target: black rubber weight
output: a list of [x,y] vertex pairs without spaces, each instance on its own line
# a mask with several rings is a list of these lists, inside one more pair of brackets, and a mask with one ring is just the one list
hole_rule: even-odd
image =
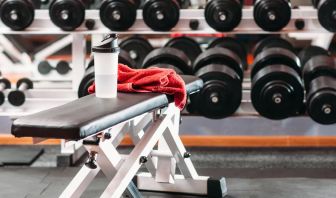
[[103,24],[111,30],[118,31],[125,31],[129,29],[134,23],[136,19],[136,14],[137,6],[133,0],[104,0],[100,8],[100,17]]
[[10,28],[17,31],[23,30],[30,26],[32,24],[35,15],[34,12],[35,7],[33,2],[30,0],[2,0],[0,4],[0,16],[3,23]]
[[191,74],[191,69],[190,62],[189,58],[185,55],[185,53],[178,49],[165,47],[166,48],[159,48],[154,50],[148,54],[144,60],[143,64],[143,68],[147,68],[153,66],[157,64],[168,64],[174,66],[178,68],[185,74]]
[[145,23],[152,29],[156,31],[168,31],[175,27],[179,20],[180,16],[180,7],[179,3],[175,0],[147,0],[143,8],[143,18]]
[[150,43],[145,38],[141,37],[131,37],[124,40],[120,43],[120,48],[124,50],[129,53],[130,57],[136,62],[136,68],[141,68],[143,64],[143,61],[148,54],[154,49]]
[[193,63],[195,59],[196,59],[198,55],[202,53],[202,50],[200,46],[195,40],[188,37],[177,37],[179,38],[174,38],[170,40],[166,43],[165,47],[169,47],[177,49],[183,51]]
[[246,70],[248,66],[247,61],[247,50],[243,43],[241,42],[237,39],[230,37],[221,37],[223,38],[218,38],[214,40],[210,43],[208,48],[220,47],[229,49],[234,52],[240,57],[243,62],[243,66]]
[[222,32],[226,32],[231,31],[237,27],[240,24],[242,16],[242,7],[241,3],[237,0],[210,0],[206,5],[204,14],[206,20],[209,25],[210,26],[217,31]]
[[54,0],[50,5],[49,10],[49,14],[51,19],[54,24],[60,28],[65,31],[72,31],[79,27],[83,22],[85,17],[85,6],[81,0]]
[[289,22],[291,18],[291,8],[289,2],[286,0],[255,0],[254,9],[254,17],[255,21],[259,27],[266,31],[279,31],[285,27]]

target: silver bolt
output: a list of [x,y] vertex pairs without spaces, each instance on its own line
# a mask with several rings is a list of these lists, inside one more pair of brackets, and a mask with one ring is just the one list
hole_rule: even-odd
[[272,12],[268,12],[268,16],[269,20],[273,21],[276,20],[276,16],[274,12],[270,11]]
[[136,51],[132,50],[129,52],[130,57],[134,60],[138,58],[138,55]]
[[112,15],[113,19],[118,21],[119,20],[121,19],[121,14],[118,10],[114,10],[116,11],[113,11]]
[[10,18],[15,21],[18,20],[19,17],[17,11],[16,10],[12,10],[10,13]]
[[328,115],[332,113],[332,107],[330,105],[326,104],[327,105],[323,105],[322,110],[322,111],[325,112],[323,113]]
[[278,104],[282,103],[282,95],[280,94],[275,94],[274,93],[273,98],[274,103]]
[[224,12],[220,12],[219,15],[219,20],[221,21],[225,21],[227,18],[226,14]]
[[157,11],[156,14],[157,19],[159,20],[163,20],[164,19],[164,15],[161,11]]
[[210,96],[211,102],[215,104],[217,104],[219,101],[218,93],[212,93]]
[[65,10],[61,11],[61,18],[64,20],[68,20],[69,18],[69,11],[68,10]]

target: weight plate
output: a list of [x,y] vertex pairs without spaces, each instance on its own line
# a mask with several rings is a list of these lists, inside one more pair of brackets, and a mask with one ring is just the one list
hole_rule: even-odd
[[139,37],[131,37],[125,40],[120,43],[120,48],[124,50],[129,53],[129,55],[136,63],[136,68],[142,68],[143,62],[146,56],[154,49],[150,43],[145,38]]
[[212,0],[207,3],[205,9],[205,13],[204,11],[205,18],[210,27],[211,27],[217,31],[222,32],[227,32],[231,31],[239,25],[241,21],[242,15],[242,7],[241,3],[237,0],[228,0],[224,1],[220,0]]
[[255,74],[261,70],[262,69],[269,66],[270,65],[285,65],[295,70],[300,77],[301,75],[300,61],[299,59],[294,53],[286,49],[282,48],[270,48],[268,49],[263,51],[256,56],[253,65],[252,64],[251,77],[253,78]]
[[305,87],[308,88],[310,82],[314,79],[320,76],[328,76],[335,77],[336,79],[336,67],[334,59],[332,57],[323,55],[317,55],[319,56],[315,56],[312,58],[304,65],[302,73],[304,82],[305,82]]
[[308,113],[313,120],[321,124],[336,124],[336,83],[335,78],[329,77],[318,77],[311,82],[311,87],[307,96],[307,101]]
[[48,61],[41,61],[38,65],[38,72],[43,75],[46,75],[50,73],[53,68]]
[[195,75],[199,77],[204,81],[204,85],[201,91],[197,93],[190,96],[191,102],[196,109],[196,111],[207,118],[218,119],[227,117],[233,114],[237,110],[241,103],[242,95],[242,85],[239,77],[234,70],[227,66],[223,65],[212,64],[201,68]]
[[56,70],[58,74],[63,75],[68,74],[71,69],[71,68],[68,62],[66,61],[59,61],[56,66]]
[[243,62],[243,66],[246,70],[248,66],[247,61],[247,50],[245,46],[237,39],[230,37],[221,37],[223,38],[218,38],[214,40],[210,43],[208,48],[220,47],[229,49],[237,54]]
[[253,77],[252,81],[251,98],[254,108],[258,111],[261,116],[271,119],[276,120],[283,119],[299,114],[303,106],[303,102],[304,92],[303,88],[302,83],[299,76],[296,71],[289,67],[285,65],[272,65],[262,69]]
[[4,78],[0,78],[0,84],[4,84],[4,88],[6,89],[10,89],[11,87],[11,83],[8,79]]
[[179,38],[174,38],[168,41],[168,43],[166,43],[165,47],[169,47],[177,49],[183,51],[189,58],[192,62],[198,57],[198,55],[202,53],[202,50],[199,44],[194,40],[188,37],[177,37]]
[[309,46],[301,51],[298,56],[300,58],[302,66],[304,66],[309,60],[310,59],[315,56],[322,55],[328,56],[330,55],[328,51],[318,46]]
[[190,60],[189,59],[182,51],[178,50],[179,49],[164,47],[166,48],[159,48],[154,50],[147,55],[143,62],[143,68],[147,68],[153,66],[157,64],[167,64],[172,65],[178,68],[185,74],[191,74]]
[[5,100],[5,96],[3,92],[0,92],[0,106],[4,104]]
[[267,49],[272,48],[283,48],[293,52],[295,52],[295,50],[291,43],[288,41],[279,37],[271,36],[268,37],[258,42],[254,49],[254,56],[256,56],[261,52]]
[[19,88],[21,84],[26,83],[27,85],[27,89],[33,89],[33,83],[30,79],[26,78],[21,78],[21,79],[17,81],[16,87]]
[[336,32],[336,1],[334,0],[321,0],[320,2],[319,0],[318,11],[318,18],[321,25],[326,29],[331,32]]
[[134,23],[136,19],[136,13],[137,7],[133,1],[131,0],[104,0],[100,8],[100,17],[103,24],[111,30],[116,31],[125,31],[129,29]]
[[14,90],[16,91],[12,91],[8,94],[7,99],[8,97],[8,102],[14,106],[22,106],[25,102],[26,98],[24,93],[22,91]]
[[179,20],[180,14],[180,7],[179,3],[175,0],[149,0],[145,2],[143,9],[143,17],[145,24],[155,31],[168,31],[175,27]]
[[212,64],[226,65],[235,71],[239,76],[242,81],[243,79],[243,64],[241,60],[237,54],[232,51],[231,50],[217,47],[209,49],[208,50],[200,54],[195,61],[193,65],[193,72],[195,73],[200,69],[205,66]]
[[285,27],[289,22],[291,18],[291,8],[289,2],[286,0],[256,0],[254,6],[254,18],[257,25],[261,28],[266,31],[279,31]]
[[49,14],[52,22],[63,30],[66,31],[72,31],[79,27],[83,22],[85,17],[85,5],[79,0],[54,0],[51,4],[49,8]]
[[35,14],[34,13],[34,5],[32,1],[28,0],[2,0],[0,6],[0,16],[3,23],[10,28],[17,31],[23,30],[25,29],[31,25],[34,19]]

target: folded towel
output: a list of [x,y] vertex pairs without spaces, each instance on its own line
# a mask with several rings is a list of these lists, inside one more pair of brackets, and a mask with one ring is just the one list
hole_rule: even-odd
[[[173,95],[175,104],[181,110],[185,107],[187,98],[185,84],[183,80],[174,70],[170,69],[156,68],[156,67],[145,69],[134,69],[122,64],[118,64],[118,91],[123,92],[140,92],[144,93],[148,92],[165,93],[163,94]],[[90,94],[95,93],[95,84],[93,83],[88,90]]]

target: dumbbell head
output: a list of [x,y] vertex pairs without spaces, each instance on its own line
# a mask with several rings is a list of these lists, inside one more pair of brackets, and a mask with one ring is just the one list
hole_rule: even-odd
[[[88,90],[89,87],[93,84],[95,76],[94,69],[94,59],[91,59],[87,67],[83,78],[79,86],[78,91],[78,97],[80,98],[89,95]],[[136,63],[131,59],[129,55],[126,51],[122,50],[120,50],[119,57],[119,63],[126,65],[132,68],[135,68]]]
[[54,0],[50,5],[49,10],[49,14],[52,21],[55,25],[66,31],[72,31],[79,27],[83,22],[85,17],[85,6],[81,0]]
[[65,75],[69,73],[70,70],[71,72],[71,68],[68,62],[66,61],[59,61],[56,66],[56,70],[58,74],[63,75]]
[[291,18],[291,10],[290,3],[286,0],[255,0],[254,7],[254,17],[255,21],[259,27],[266,31],[278,31],[285,27],[289,22]]
[[178,1],[174,0],[149,0],[145,2],[143,9],[143,18],[145,23],[152,29],[156,31],[168,31],[175,27],[179,20],[180,14],[180,5]]
[[205,11],[205,18],[208,24],[214,29],[220,32],[226,32],[231,31],[238,26],[241,20],[242,16],[242,3],[238,0],[211,0],[206,4]]
[[243,63],[243,68],[246,69],[248,65],[247,62],[247,51],[244,45],[236,39],[229,37],[224,37],[216,39],[209,44],[209,48],[220,47],[224,48],[229,49],[234,52],[239,56]]
[[301,51],[298,56],[299,56],[302,65],[305,65],[312,57],[322,55],[326,56],[330,56],[329,52],[323,48],[318,46],[309,46]]
[[238,74],[239,77],[242,82],[243,78],[243,63],[239,56],[233,51],[229,49],[225,48],[215,47],[216,48],[211,48],[204,52],[199,55],[195,61],[193,65],[193,69],[194,73],[196,72],[203,67],[208,65],[210,64],[214,64],[225,65],[229,67]]
[[329,31],[334,32],[336,32],[336,1],[332,0],[312,0],[313,4],[318,10],[318,18],[320,23],[323,27]]
[[286,42],[286,41],[279,38],[277,39],[273,38],[276,40],[280,39],[280,40],[276,42],[272,41],[271,43],[272,39],[266,39],[262,41],[258,44],[257,45],[255,52],[255,58],[254,62],[252,66],[251,77],[253,78],[256,73],[265,67],[266,67],[270,65],[285,65],[293,69],[297,72],[297,74],[301,76],[300,60],[294,52],[293,53],[294,50],[291,44]]
[[257,56],[258,54],[266,49],[271,48],[283,48],[293,52],[295,52],[295,50],[292,44],[286,40],[279,37],[274,36],[270,36],[268,37],[263,39],[259,42],[258,42],[254,48],[254,56]]
[[242,88],[241,77],[232,69],[228,66],[224,64],[209,64],[199,69],[195,74],[195,75],[199,77],[204,81],[204,85],[201,91],[197,93],[190,96],[191,106],[197,110],[200,114],[208,118],[216,119],[223,118],[227,117],[231,115],[237,110],[240,105],[242,97]]
[[136,13],[137,7],[136,3],[140,3],[133,0],[106,0],[101,4],[100,11],[100,17],[103,24],[111,30],[118,31],[124,31],[129,29],[134,23],[136,19]]
[[198,55],[202,53],[202,49],[201,49],[199,44],[194,40],[188,37],[177,37],[179,38],[174,38],[168,41],[168,43],[166,43],[165,47],[168,47],[175,48],[184,52],[192,62],[198,57]]
[[303,102],[304,92],[303,88],[302,83],[299,76],[295,70],[290,67],[286,65],[270,65],[262,69],[257,72],[252,79],[252,84],[251,97],[252,103],[254,107],[259,113],[261,115],[267,118],[276,120],[280,119],[284,119],[291,116],[296,115],[300,112],[303,106]]
[[48,61],[41,61],[38,65],[38,72],[43,75],[46,75],[50,73],[53,68]]
[[185,53],[178,49],[165,47],[166,48],[159,48],[154,50],[147,55],[143,62],[143,68],[147,68],[150,67],[155,66],[158,64],[165,64],[173,66],[177,68],[185,74],[190,74],[191,72],[190,60],[189,59],[185,54]]
[[136,37],[134,36],[122,41],[119,46],[122,49],[129,53],[129,55],[136,63],[136,68],[141,68],[143,63],[144,58],[154,49],[150,43],[144,38],[140,37]]
[[324,76],[320,76],[311,81],[309,89],[307,95],[307,107],[308,113],[313,120],[321,124],[336,124],[336,79],[333,77]]
[[[9,103],[13,105],[14,106],[22,106],[24,103],[26,99],[26,97],[23,91],[21,90],[13,90],[15,91],[11,91],[8,95],[8,99]],[[22,84],[24,84],[26,85],[26,89],[33,89],[33,83],[30,79],[26,78],[23,78],[19,80],[16,85],[18,89]]]
[[24,29],[30,26],[32,23],[34,19],[34,13],[35,5],[33,1],[29,0],[4,0],[0,2],[0,16],[3,23],[7,26],[14,30],[19,31]]
[[[0,87],[4,89],[9,89],[11,88],[11,84],[9,80],[5,78],[0,78]],[[3,90],[1,90],[0,93],[0,107],[5,101],[5,96],[3,92]]]

